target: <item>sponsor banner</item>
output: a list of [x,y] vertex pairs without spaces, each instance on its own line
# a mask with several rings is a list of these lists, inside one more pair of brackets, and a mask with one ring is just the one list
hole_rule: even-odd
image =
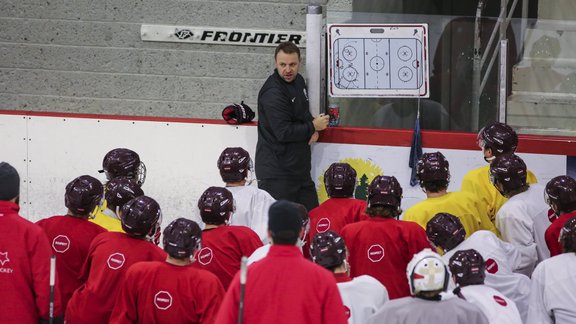
[[265,30],[246,29],[211,27],[199,27],[143,24],[141,27],[141,40],[146,41],[169,42],[176,42],[206,44],[238,45],[257,46],[269,46],[274,47],[283,42],[288,41],[292,42],[300,47],[306,47],[306,33],[298,31],[287,31]]

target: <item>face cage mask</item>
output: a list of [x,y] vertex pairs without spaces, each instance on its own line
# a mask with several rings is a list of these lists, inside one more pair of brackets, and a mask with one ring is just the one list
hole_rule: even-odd
[[158,220],[154,226],[153,230],[145,236],[145,240],[150,242],[158,246],[160,244],[161,228],[160,223],[161,225],[162,219],[162,214],[160,214],[160,216]]
[[310,222],[308,218],[306,221],[305,219],[303,226],[304,230],[303,237],[299,237],[297,241],[297,246],[302,248],[306,243],[306,239],[308,235],[310,228]]

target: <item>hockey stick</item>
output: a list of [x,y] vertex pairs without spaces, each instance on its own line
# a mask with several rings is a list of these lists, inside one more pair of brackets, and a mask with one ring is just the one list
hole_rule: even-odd
[[248,258],[244,255],[241,260],[240,277],[240,296],[239,305],[238,324],[242,324],[243,323],[243,319],[245,291],[245,287],[247,279],[247,264]]
[[54,298],[55,300],[54,291],[55,287],[56,263],[56,256],[54,255],[53,254],[50,260],[50,276],[49,283],[50,287],[49,306],[49,324],[53,324],[54,320]]

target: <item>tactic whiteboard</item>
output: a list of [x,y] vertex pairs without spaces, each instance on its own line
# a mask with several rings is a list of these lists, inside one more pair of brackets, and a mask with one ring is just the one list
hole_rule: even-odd
[[329,95],[335,97],[429,97],[428,44],[428,24],[381,24],[375,25],[353,24],[332,24],[328,26],[329,50]]

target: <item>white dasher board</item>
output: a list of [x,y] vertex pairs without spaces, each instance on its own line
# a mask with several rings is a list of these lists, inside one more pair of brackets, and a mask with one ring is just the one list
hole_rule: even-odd
[[428,44],[428,24],[329,24],[328,28],[330,65],[329,90],[330,97],[429,97]]

